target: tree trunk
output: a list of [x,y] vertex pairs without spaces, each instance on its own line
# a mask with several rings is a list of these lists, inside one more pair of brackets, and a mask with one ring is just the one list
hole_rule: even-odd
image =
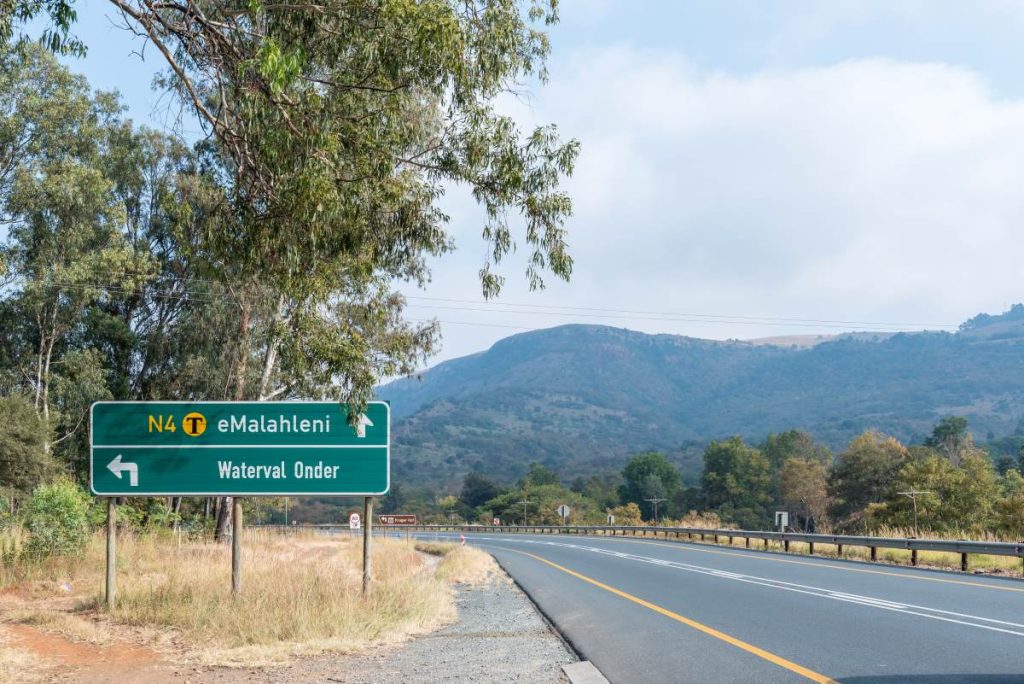
[[260,401],[265,400],[268,396],[270,382],[276,360],[278,341],[278,335],[277,326],[283,318],[285,299],[283,295],[279,297],[271,326],[264,358],[263,370],[261,376],[258,396]]
[[[251,310],[243,294],[241,305],[241,316],[238,347],[238,354],[235,371],[235,382],[234,401],[240,401],[244,399],[246,374],[249,354],[249,341],[251,322]],[[223,497],[218,512],[215,531],[215,541],[221,541],[225,539],[228,529],[232,507],[232,497]]]
[[42,396],[41,400],[43,420],[46,431],[43,445],[43,449],[46,454],[51,454],[52,445],[49,438],[50,434],[49,386],[50,378],[50,369],[55,335],[51,335],[49,339],[46,351],[42,379]]
[[47,341],[44,331],[43,321],[41,315],[37,315],[36,319],[39,336],[39,341],[37,355],[36,381],[34,397],[34,405],[37,415],[42,416],[42,406],[43,370],[46,345]]

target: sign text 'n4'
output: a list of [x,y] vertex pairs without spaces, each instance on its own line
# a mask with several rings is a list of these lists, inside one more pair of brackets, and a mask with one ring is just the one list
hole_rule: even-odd
[[344,495],[373,496],[386,494],[390,484],[390,408],[386,402],[370,402],[352,425],[346,406],[335,402],[97,402],[91,407],[90,434],[91,453],[90,478],[92,493],[101,496],[260,496]]

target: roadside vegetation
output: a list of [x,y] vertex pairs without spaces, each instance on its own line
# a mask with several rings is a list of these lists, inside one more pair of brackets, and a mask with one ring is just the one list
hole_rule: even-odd
[[[301,531],[285,534],[256,529],[245,533],[243,591],[234,599],[230,593],[230,548],[209,538],[184,539],[167,530],[126,530],[118,536],[118,600],[112,611],[103,609],[104,539],[102,533],[91,534],[75,557],[61,555],[7,566],[0,582],[0,621],[29,626],[79,642],[106,644],[126,639],[158,650],[167,660],[205,664],[260,666],[280,663],[294,656],[331,652],[349,653],[433,630],[457,617],[451,586],[455,583],[478,585],[491,581],[496,567],[488,555],[476,549],[451,545],[434,551],[443,554],[439,562],[431,562],[409,542],[376,538],[373,553],[374,583],[369,599],[361,596],[361,542],[359,537],[327,536]],[[19,657],[16,651],[5,657],[0,643],[0,666]]]
[[704,452],[702,477],[692,484],[685,483],[675,464],[663,453],[644,453],[633,457],[621,471],[578,477],[567,484],[552,470],[536,462],[514,487],[503,487],[477,472],[465,477],[459,494],[437,501],[453,521],[489,523],[496,517],[506,524],[561,524],[558,505],[570,505],[569,524],[605,524],[610,514],[618,525],[658,524],[713,528],[773,529],[774,511],[788,511],[790,529],[809,532],[884,535],[898,531],[903,536],[937,536],[941,538],[1018,540],[1024,537],[1024,479],[1021,461],[996,458],[975,443],[964,418],[948,416],[936,424],[931,435],[918,444],[907,446],[890,436],[870,430],[853,439],[847,448],[836,455],[805,432],[795,431],[769,435],[760,445],[752,445],[737,437],[710,442]]

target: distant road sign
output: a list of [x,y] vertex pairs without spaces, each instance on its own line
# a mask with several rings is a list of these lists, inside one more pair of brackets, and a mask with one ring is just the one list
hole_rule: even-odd
[[788,525],[788,520],[789,516],[787,511],[775,511],[775,523],[780,531],[785,531],[785,529]]
[[615,523],[615,516],[611,514],[610,513],[607,517],[607,524],[610,525],[614,525]]
[[501,523],[499,518],[495,517],[494,519],[493,517],[492,524],[494,526],[499,526]]
[[563,521],[567,521],[568,518],[571,512],[571,508],[569,506],[562,504],[557,509],[558,514],[562,517]]
[[350,529],[355,530],[361,528],[361,519],[359,513],[352,513],[349,517],[349,525]]
[[388,492],[390,481],[390,409],[386,402],[370,402],[354,428],[348,422],[347,407],[334,402],[98,402],[92,405],[90,421],[90,483],[92,492],[98,496],[222,495],[226,496],[381,495]]
[[386,514],[377,516],[381,525],[417,525],[417,516],[412,514]]

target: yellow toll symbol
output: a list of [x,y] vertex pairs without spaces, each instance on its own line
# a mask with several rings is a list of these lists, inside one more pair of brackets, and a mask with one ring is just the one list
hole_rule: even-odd
[[194,437],[200,436],[205,432],[207,425],[207,420],[203,415],[197,412],[191,412],[182,419],[182,423],[183,429],[187,435]]

